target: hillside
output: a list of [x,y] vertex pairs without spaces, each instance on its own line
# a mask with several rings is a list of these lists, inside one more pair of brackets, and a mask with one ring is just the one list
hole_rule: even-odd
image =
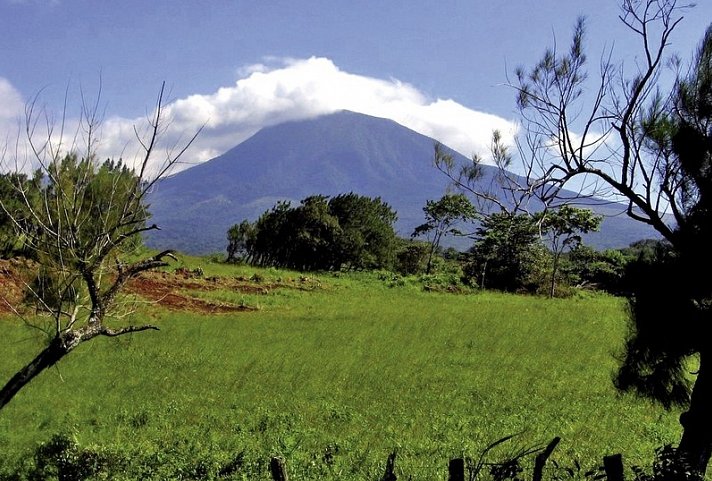
[[[313,194],[335,195],[352,191],[362,195],[379,196],[398,212],[399,218],[396,228],[400,235],[408,236],[423,219],[422,208],[427,200],[439,198],[446,190],[449,181],[432,165],[434,140],[404,127],[393,121],[345,111],[308,120],[289,122],[264,129],[219,157],[181,172],[162,181],[149,199],[153,220],[161,227],[160,231],[151,233],[147,239],[148,245],[159,248],[173,248],[196,254],[225,250],[226,232],[230,226],[245,219],[254,220],[281,199],[296,201]],[[604,222],[603,232],[592,237],[589,241],[600,247],[621,247],[642,238],[655,236],[651,230],[624,217],[613,217]],[[488,182],[495,171],[494,167],[486,167],[483,182]]]

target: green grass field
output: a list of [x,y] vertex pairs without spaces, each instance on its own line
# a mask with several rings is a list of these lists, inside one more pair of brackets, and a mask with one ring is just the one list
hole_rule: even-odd
[[[222,290],[196,292],[200,297],[260,307],[254,312],[208,315],[147,308],[137,315],[160,326],[162,331],[88,342],[28,386],[0,414],[0,458],[7,473],[28,459],[39,444],[62,432],[84,447],[115,456],[121,467],[111,479],[270,479],[267,464],[272,454],[285,457],[291,479],[380,480],[388,453],[398,448],[397,472],[414,480],[446,480],[447,460],[462,455],[474,457],[489,443],[509,434],[520,434],[494,453],[495,459],[524,447],[545,443],[555,436],[564,438],[551,459],[570,466],[577,460],[586,468],[596,466],[604,455],[622,451],[626,464],[649,464],[655,447],[678,440],[677,414],[630,395],[618,395],[610,381],[625,334],[624,302],[610,296],[589,295],[563,300],[488,293],[457,294],[426,292],[416,284],[394,285],[376,274],[324,275],[309,280],[309,289],[271,288],[261,295]],[[3,353],[0,359],[0,377],[3,381],[38,352],[42,337],[14,318],[0,319]],[[262,282],[299,278],[295,273],[202,263],[206,275],[249,276],[258,271]]]

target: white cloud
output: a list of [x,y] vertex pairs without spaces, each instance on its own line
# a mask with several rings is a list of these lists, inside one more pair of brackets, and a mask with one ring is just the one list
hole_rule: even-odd
[[[308,59],[265,59],[263,63],[244,67],[239,70],[240,78],[231,86],[221,88],[210,94],[198,94],[175,100],[166,107],[165,113],[170,122],[163,134],[162,148],[179,146],[203,126],[203,131],[182,159],[190,164],[203,162],[222,153],[248,138],[262,128],[291,120],[305,119],[341,110],[349,110],[379,117],[389,118],[422,134],[433,137],[467,156],[477,153],[486,154],[493,129],[502,130],[506,141],[511,141],[516,129],[515,124],[505,119],[469,109],[452,100],[430,99],[413,86],[395,79],[380,79],[353,74],[339,69],[330,59],[313,57]],[[134,137],[134,126],[146,126],[146,119],[130,119],[111,117],[102,124],[100,157],[122,157],[128,162],[140,153],[140,147]]]
[[21,95],[7,79],[0,77],[0,172],[4,170],[9,157],[8,152],[18,134],[19,121],[20,117],[24,110],[24,102]]
[[0,77],[0,122],[4,123],[11,122],[15,122],[18,116],[23,112],[24,106],[24,102],[21,95],[12,85],[7,79]]

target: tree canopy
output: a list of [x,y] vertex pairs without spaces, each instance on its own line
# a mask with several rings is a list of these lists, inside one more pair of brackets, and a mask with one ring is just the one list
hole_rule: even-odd
[[[33,219],[29,216],[24,208],[26,198],[31,204],[36,205],[39,199],[43,175],[41,171],[36,171],[31,179],[27,174],[19,172],[9,172],[0,174],[0,231],[0,258],[9,257],[18,254],[33,256],[32,252],[26,249],[25,240],[18,232],[27,231]],[[15,188],[19,185],[25,186],[22,191]]]
[[319,195],[304,198],[296,208],[288,202],[280,202],[253,223],[245,221],[230,228],[228,232],[228,258],[236,257],[238,251],[243,260],[259,265],[284,267],[303,270],[366,269],[391,266],[395,257],[396,236],[393,226],[397,218],[396,213],[379,198],[371,198],[351,193],[330,198]]
[[459,224],[474,221],[477,215],[475,208],[466,196],[462,193],[451,194],[447,193],[437,201],[428,200],[423,210],[425,214],[426,222],[416,227],[411,237],[428,236],[430,247],[426,269],[426,274],[431,273],[433,255],[440,245],[443,236],[450,235],[460,236],[465,234],[459,229]]
[[538,266],[542,259],[544,249],[540,241],[539,230],[535,220],[530,215],[499,212],[484,217],[476,231],[475,243],[470,251],[470,261],[465,270],[466,276],[474,280],[481,288],[489,288],[513,292],[527,289]]
[[560,258],[564,250],[577,248],[582,242],[581,234],[585,234],[598,230],[602,221],[602,216],[596,215],[589,209],[584,209],[566,205],[542,212],[535,216],[542,232],[549,236],[552,255],[552,263],[549,295],[554,298],[556,287],[556,279],[558,274]]

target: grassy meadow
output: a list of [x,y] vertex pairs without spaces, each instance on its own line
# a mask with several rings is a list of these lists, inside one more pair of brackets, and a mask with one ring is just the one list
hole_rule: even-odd
[[[509,434],[519,434],[493,452],[492,459],[563,437],[552,458],[564,466],[580,462],[584,469],[598,465],[603,455],[622,452],[626,464],[649,464],[655,448],[678,439],[677,414],[630,395],[619,395],[610,381],[626,331],[624,301],[610,296],[589,294],[561,300],[483,292],[464,294],[425,291],[421,284],[374,273],[324,274],[302,279],[298,273],[221,265],[188,258],[181,260],[189,269],[200,265],[207,276],[250,277],[259,290],[216,289],[187,292],[198,298],[259,308],[251,311],[216,314],[172,311],[149,305],[136,312],[137,321],[154,323],[162,329],[114,339],[98,339],[79,347],[56,367],[40,375],[0,413],[0,474],[13,472],[29,460],[39,444],[60,433],[114,461],[112,479],[269,479],[268,462],[272,455],[284,456],[291,479],[380,480],[388,453],[398,448],[397,471],[401,479],[446,480],[448,458],[463,456],[475,457],[490,443]],[[14,317],[0,318],[3,354],[0,358],[0,378],[4,381],[37,353],[43,338]]]

